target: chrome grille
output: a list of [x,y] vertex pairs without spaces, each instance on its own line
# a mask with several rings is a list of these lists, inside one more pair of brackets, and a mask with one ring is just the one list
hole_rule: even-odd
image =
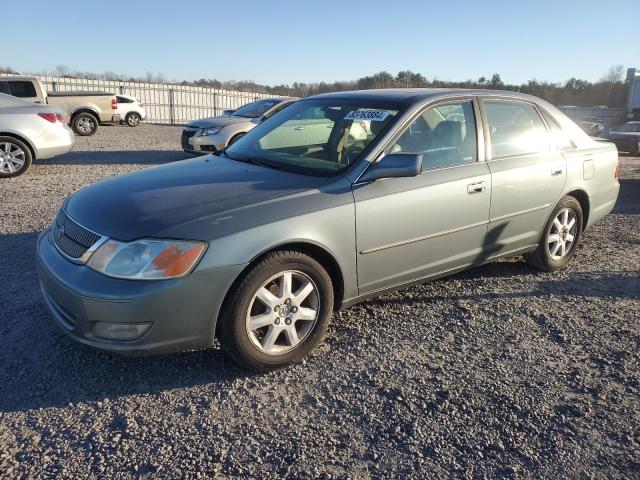
[[79,225],[66,215],[66,214],[61,208],[54,222],[52,233],[55,245],[66,255],[74,259],[78,259],[93,245],[98,241],[101,237]]

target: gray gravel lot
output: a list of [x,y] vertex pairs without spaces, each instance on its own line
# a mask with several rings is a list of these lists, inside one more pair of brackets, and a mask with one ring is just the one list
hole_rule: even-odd
[[94,137],[78,138],[74,151],[60,158],[37,162],[28,174],[0,183],[0,478],[182,478],[207,477],[334,478],[527,477],[640,478],[640,157],[622,157],[622,194],[614,213],[586,233],[577,256],[566,271],[546,275],[528,268],[519,258],[512,258],[372,300],[335,315],[325,342],[305,363],[265,375],[251,375],[237,368],[216,346],[208,350],[148,358],[126,358],[97,352],[72,342],[55,327],[40,296],[34,264],[35,238],[50,222],[64,197],[84,185],[115,174],[185,158],[179,147],[180,128],[144,125],[138,128],[102,127]]

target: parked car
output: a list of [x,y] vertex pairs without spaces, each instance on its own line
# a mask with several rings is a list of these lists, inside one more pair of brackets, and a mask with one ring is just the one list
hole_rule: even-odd
[[139,125],[140,122],[146,119],[147,114],[143,103],[137,99],[137,98],[125,95],[116,95],[117,105],[117,112],[124,123],[131,127],[135,127]]
[[621,151],[636,154],[640,153],[640,121],[630,121],[619,127],[611,129],[603,134],[602,137],[615,144],[618,150]]
[[14,177],[23,174],[28,170],[34,159],[46,159],[69,152],[73,148],[74,138],[73,132],[66,125],[64,113],[59,107],[46,105],[38,105],[4,94],[0,93],[0,178]]
[[75,133],[82,136],[92,135],[98,130],[98,124],[119,123],[121,117],[117,112],[118,104],[114,93],[86,91],[62,92],[47,92],[43,85],[37,77],[23,76],[0,76],[0,92],[24,99],[34,103],[55,105],[62,109]]
[[200,119],[189,123],[182,132],[181,139],[181,145],[184,151],[193,154],[206,154],[215,152],[232,144],[264,120],[270,117],[295,101],[294,99],[282,98],[270,98],[253,102],[245,105],[236,110],[225,110],[224,116]]
[[[612,210],[619,192],[617,151],[609,142],[595,142],[555,107],[540,99],[519,93],[456,89],[404,89],[332,93],[302,99],[265,121],[220,153],[157,167],[94,183],[74,193],[63,202],[54,224],[40,235],[37,245],[38,269],[44,297],[56,322],[75,340],[97,348],[124,353],[157,353],[210,346],[217,334],[225,350],[243,366],[265,371],[299,361],[322,339],[334,309],[344,308],[384,292],[449,274],[505,256],[521,254],[534,267],[548,271],[560,270],[575,256],[582,233]],[[320,111],[328,128],[304,142],[290,122],[302,118],[318,120]],[[368,121],[371,134],[362,140],[350,139],[349,130],[360,121]],[[459,113],[458,120],[447,120],[446,114]]]
[[605,129],[605,125],[601,122],[589,120],[583,120],[577,124],[589,135],[595,137],[599,137],[603,133]]

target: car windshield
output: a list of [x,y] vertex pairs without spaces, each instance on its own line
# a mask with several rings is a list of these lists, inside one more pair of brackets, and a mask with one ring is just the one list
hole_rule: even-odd
[[401,104],[384,102],[370,102],[347,100],[309,99],[293,104],[252,130],[225,151],[226,156],[235,160],[260,164],[268,167],[316,176],[332,176],[341,172],[354,163],[386,126],[396,118],[401,108]]
[[628,132],[640,132],[640,123],[628,123],[624,125],[623,125],[621,129],[621,131]]
[[250,103],[243,106],[238,109],[230,115],[234,116],[249,118],[254,118],[261,117],[266,112],[276,105],[281,102],[281,100],[273,99],[267,100],[261,100]]

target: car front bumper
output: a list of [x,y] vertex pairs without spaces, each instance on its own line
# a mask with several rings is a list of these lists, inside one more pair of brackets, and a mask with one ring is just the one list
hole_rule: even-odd
[[[103,350],[127,354],[148,355],[203,348],[211,345],[214,338],[216,321],[226,293],[242,269],[242,265],[196,272],[184,278],[156,281],[142,281],[115,279],[103,275],[85,266],[70,262],[58,252],[51,239],[51,230],[47,229],[39,236],[37,244],[37,264],[40,283],[46,304],[59,327],[72,338],[81,343]],[[108,322],[122,324],[151,323],[150,328],[139,338],[132,340],[113,340],[100,338],[94,334],[97,322]]]
[[226,146],[228,140],[227,135],[220,132],[214,135],[201,136],[197,136],[197,131],[195,135],[187,137],[183,134],[181,142],[182,147],[185,152],[196,154],[207,154],[214,153]]

